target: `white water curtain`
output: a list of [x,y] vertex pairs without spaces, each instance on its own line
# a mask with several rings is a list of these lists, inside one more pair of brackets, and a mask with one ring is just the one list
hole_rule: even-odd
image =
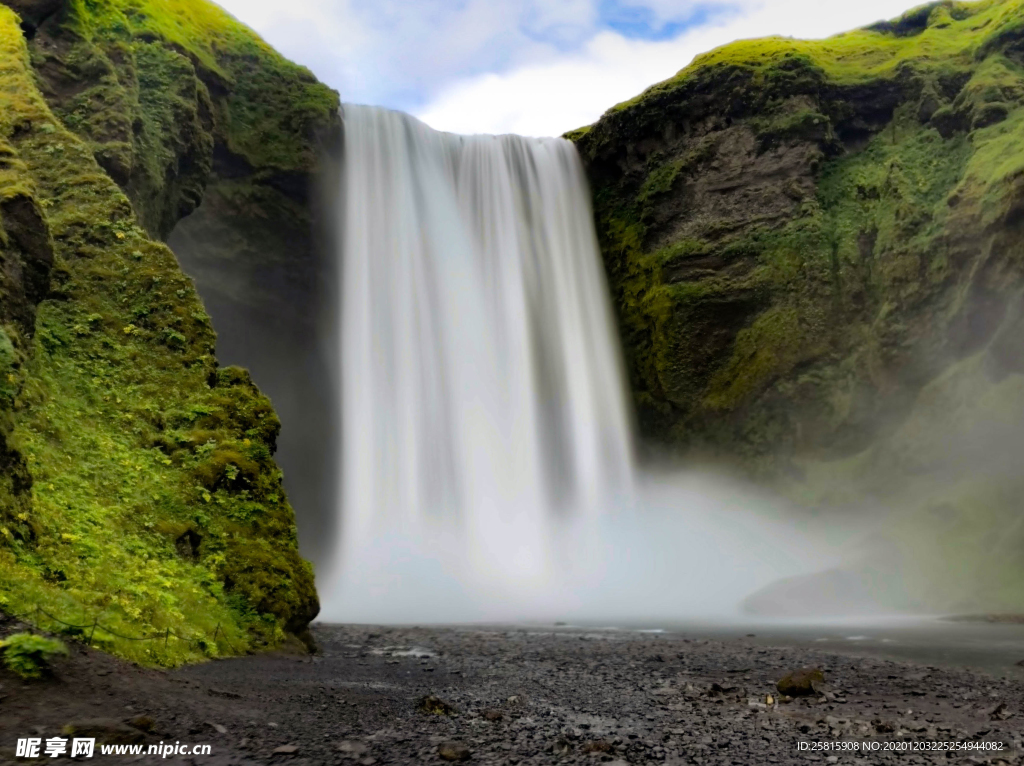
[[518,592],[552,576],[566,561],[553,546],[553,528],[583,516],[601,514],[630,494],[633,469],[633,443],[622,370],[582,166],[571,142],[560,139],[528,139],[515,136],[458,136],[436,132],[408,115],[373,107],[346,106],[342,313],[342,521],[339,548],[345,596],[329,605],[348,619],[372,618],[384,601],[429,598],[428,573],[459,582],[468,597],[516,599]]

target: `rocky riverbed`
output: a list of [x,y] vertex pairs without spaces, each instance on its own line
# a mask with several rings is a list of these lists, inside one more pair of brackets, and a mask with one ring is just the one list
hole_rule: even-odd
[[[168,672],[141,669],[78,646],[51,679],[27,684],[0,670],[0,763],[28,763],[14,754],[18,737],[57,737],[68,724],[109,727],[111,738],[123,737],[142,743],[210,744],[212,756],[96,756],[92,762],[309,765],[437,764],[454,761],[483,764],[737,764],[1024,763],[1024,683],[957,668],[942,668],[761,643],[752,636],[722,641],[687,635],[553,628],[388,628],[321,626],[314,630],[321,652],[314,656],[278,654],[219,661]],[[799,668],[820,668],[825,683],[815,678],[807,696],[780,696],[776,682]],[[858,742],[858,751],[812,750],[820,742]],[[940,753],[917,749],[930,742],[961,743],[965,749]]]

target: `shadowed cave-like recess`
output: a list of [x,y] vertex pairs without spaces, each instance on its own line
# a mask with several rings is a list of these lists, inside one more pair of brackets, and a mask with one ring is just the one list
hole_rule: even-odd
[[[316,561],[332,528],[335,487],[334,410],[329,393],[333,376],[332,339],[333,250],[316,201],[332,197],[332,159],[339,153],[338,97],[305,70],[280,58],[254,35],[203,3],[186,0],[161,8],[135,3],[109,2],[87,7],[57,0],[11,0],[32,40],[33,62],[49,102],[69,127],[88,141],[100,165],[124,189],[147,231],[169,243],[184,271],[193,278],[217,334],[218,363],[247,367],[260,389],[270,397],[282,422],[276,457],[297,516],[302,554]],[[184,18],[201,32],[175,40],[173,19]]]

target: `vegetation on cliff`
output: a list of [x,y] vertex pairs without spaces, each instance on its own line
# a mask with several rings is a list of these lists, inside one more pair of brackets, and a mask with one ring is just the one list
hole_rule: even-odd
[[[765,395],[798,368],[804,373],[831,354],[867,353],[872,344],[888,348],[909,338],[876,338],[878,313],[918,316],[972,273],[960,260],[974,261],[986,249],[963,234],[983,233],[1012,214],[1017,178],[1024,156],[1013,150],[1022,84],[1017,47],[1024,47],[1024,9],[1018,1],[932,4],[894,21],[815,43],[780,39],[741,42],[702,56],[676,77],[611,110],[598,124],[575,135],[594,182],[599,227],[631,358],[631,370],[649,432],[671,442],[705,439],[748,443],[753,451],[778,452],[779,442],[767,431],[711,433],[727,426],[722,414],[760,409],[769,420]],[[815,422],[832,421],[824,434],[806,434],[790,446],[833,444],[850,415],[835,411],[810,415]],[[858,369],[814,389],[853,389],[874,365],[867,358]],[[804,385],[800,392],[777,392],[792,405],[816,398]],[[937,371],[919,369],[915,389]],[[969,311],[973,305],[946,306],[952,313]],[[953,314],[928,315],[948,325]],[[795,440],[796,422],[783,427]],[[868,379],[870,398],[879,387]]]
[[338,95],[320,83],[306,70],[282,58],[254,34],[212,3],[195,0],[68,0],[31,29],[33,63],[51,105],[67,127],[87,141],[102,166],[128,194],[145,229],[163,239],[176,223],[200,204],[216,158],[235,176],[258,174],[287,184],[289,174],[308,172],[316,163],[316,139],[332,125],[338,108]]
[[971,602],[939,572],[956,555],[976,597],[981,582],[991,603],[1020,608],[1021,535],[1012,498],[1021,490],[1018,468],[994,457],[1021,446],[1024,400],[1019,397],[1024,354],[1020,344],[1024,151],[1024,4],[1019,0],[943,1],[916,8],[899,18],[818,42],[776,38],[738,42],[699,57],[677,76],[610,110],[597,124],[573,134],[593,181],[599,233],[619,316],[643,432],[653,443],[741,462],[747,471],[779,481],[811,508],[852,508],[863,515],[888,506],[908,509],[898,542],[932,560],[918,586],[949,606]]
[[[200,202],[217,146],[277,177],[313,165],[313,121],[329,122],[338,97],[278,56],[219,9],[200,0],[158,3],[73,0],[23,20],[0,6],[0,255],[3,259],[0,416],[0,607],[56,631],[83,632],[56,622],[105,625],[90,637],[96,643],[136,660],[164,664],[243,651],[303,631],[318,609],[311,568],[298,554],[293,515],[272,456],[281,422],[243,369],[219,369],[214,354],[215,335],[196,290],[166,246],[153,239]],[[129,638],[162,635],[164,640],[133,641]]]

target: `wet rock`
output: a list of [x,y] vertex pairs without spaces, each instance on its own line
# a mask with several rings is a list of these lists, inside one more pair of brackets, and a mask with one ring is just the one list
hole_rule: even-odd
[[460,742],[454,741],[447,741],[438,745],[437,751],[440,758],[446,761],[465,761],[470,759],[471,755],[470,749]]
[[338,743],[338,750],[349,757],[356,757],[364,755],[368,750],[368,746],[364,743],[352,740],[348,740]]
[[241,695],[237,693],[220,689],[211,688],[207,691],[211,696],[227,698],[228,699],[241,699]]
[[134,727],[114,719],[97,719],[84,719],[70,722],[62,729],[65,735],[80,738],[94,738],[98,743],[111,744],[140,744],[144,740],[143,732]]
[[1001,703],[989,713],[990,720],[1006,720],[1014,716],[1013,712],[1009,710],[1005,704]]
[[776,686],[780,694],[792,697],[809,696],[820,694],[824,685],[824,674],[820,668],[803,668],[788,674],[778,681]]
[[502,720],[503,716],[502,711],[491,708],[482,711],[481,715],[486,721],[496,722]]
[[138,715],[127,721],[128,725],[146,733],[150,733],[154,730],[156,723],[154,719],[147,715]]
[[572,749],[571,743],[566,738],[558,738],[551,747],[551,752],[556,755],[566,755],[570,753]]
[[610,753],[614,752],[614,746],[610,741],[598,739],[584,743],[582,747],[583,752],[588,753]]
[[443,700],[433,695],[429,695],[420,699],[417,705],[417,709],[421,712],[427,714],[449,716],[456,714],[458,712],[455,707]]

